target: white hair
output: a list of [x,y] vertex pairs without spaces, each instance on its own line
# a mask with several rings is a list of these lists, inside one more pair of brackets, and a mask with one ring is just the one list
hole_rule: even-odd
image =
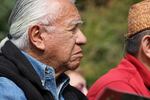
[[[60,8],[59,10],[59,6],[57,6],[57,3],[52,3],[52,4],[47,2],[51,0],[17,0],[14,8],[10,16],[9,21],[10,26],[9,33],[11,35],[12,39],[10,39],[18,48],[23,49],[28,48],[29,44],[28,31],[29,27],[38,23],[43,23],[41,24],[49,25],[53,23],[58,15]],[[7,36],[6,38],[2,40],[0,44],[0,49],[8,39]],[[73,3],[76,1],[74,0],[68,0],[71,1]],[[52,0],[54,1],[56,0]]]

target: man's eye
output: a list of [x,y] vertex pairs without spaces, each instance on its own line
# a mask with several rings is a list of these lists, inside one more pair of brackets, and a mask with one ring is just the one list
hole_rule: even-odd
[[75,31],[76,29],[76,27],[75,27],[71,29],[69,30],[71,31]]
[[78,26],[79,25],[76,25],[69,30],[70,31],[75,32],[77,30]]

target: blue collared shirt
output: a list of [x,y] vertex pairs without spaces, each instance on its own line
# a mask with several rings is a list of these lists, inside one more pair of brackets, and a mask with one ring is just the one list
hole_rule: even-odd
[[[64,100],[63,96],[62,95],[63,90],[69,83],[69,78],[65,76],[61,78],[62,79],[58,81],[60,82],[56,84],[55,73],[54,69],[53,68],[53,67],[48,66],[40,62],[26,53],[24,52],[22,52],[27,58],[31,63],[33,66],[35,70],[39,76],[41,80],[42,84],[44,87],[46,89],[51,92],[55,99],[56,100]],[[3,100],[27,100],[24,94],[24,93],[15,83],[8,79],[4,77],[0,77],[0,99]]]

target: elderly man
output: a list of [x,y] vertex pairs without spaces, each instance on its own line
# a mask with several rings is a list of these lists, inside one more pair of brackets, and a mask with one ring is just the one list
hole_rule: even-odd
[[108,88],[115,89],[113,90],[130,93],[142,96],[149,97],[150,97],[150,0],[145,0],[132,6],[129,12],[128,23],[128,31],[126,43],[126,54],[124,58],[123,58],[118,66],[110,71],[99,79],[96,82],[91,88],[89,91],[88,96],[88,97],[90,100],[94,100],[101,96],[105,89]]
[[76,7],[75,6],[73,1],[69,0],[17,0],[17,1],[13,10],[10,17],[10,28],[8,38],[6,38],[1,42],[0,67],[0,99],[3,100],[86,100],[86,97],[79,91],[73,87],[69,85],[69,79],[64,73],[65,71],[70,70],[74,70],[79,66],[81,58],[83,57],[81,46],[86,43],[86,38],[80,30],[78,25],[82,23],[80,16]]

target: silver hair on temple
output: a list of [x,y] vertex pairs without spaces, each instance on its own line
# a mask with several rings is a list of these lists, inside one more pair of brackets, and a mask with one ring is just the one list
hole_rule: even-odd
[[[17,0],[15,5],[10,16],[9,21],[10,28],[9,30],[9,34],[10,34],[12,38],[11,40],[18,48],[23,49],[28,48],[29,44],[28,35],[28,28],[33,25],[38,23],[47,24],[48,24],[52,23],[55,19],[57,15],[58,11],[54,11],[57,10],[58,10],[55,5],[51,4],[51,6],[49,6],[47,2],[51,0]],[[4,44],[8,39],[6,36],[5,40],[4,38],[0,44],[0,47],[4,45]],[[73,3],[76,1],[74,0],[68,0]],[[51,16],[47,16],[50,12],[52,13]]]

